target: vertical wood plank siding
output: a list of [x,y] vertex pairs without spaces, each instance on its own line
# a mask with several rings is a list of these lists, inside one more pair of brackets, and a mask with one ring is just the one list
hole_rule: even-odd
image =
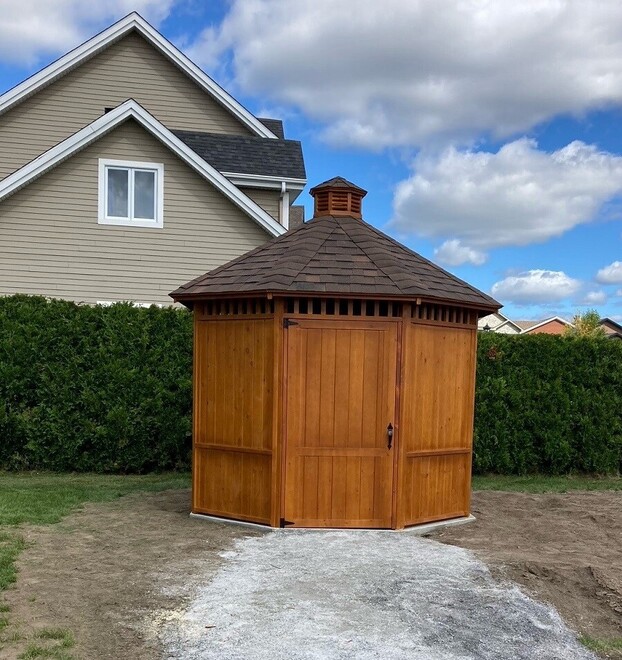
[[[129,120],[62,164],[0,203],[0,296],[15,293],[39,294],[87,302],[126,300],[166,304],[172,304],[168,293],[183,283],[265,242],[269,237],[265,231],[137,124]],[[100,225],[97,221],[98,159],[105,158],[164,163],[164,229]]]
[[135,99],[168,128],[243,135],[251,134],[247,128],[178,69],[163,55],[136,33],[132,32],[40,91],[12,108],[0,116],[0,180],[4,177],[102,115],[106,107],[114,107],[130,98]]
[[195,317],[196,348],[195,361],[193,489],[193,511],[267,524],[272,522],[272,478],[274,399],[274,323],[272,317],[208,320],[198,312]]

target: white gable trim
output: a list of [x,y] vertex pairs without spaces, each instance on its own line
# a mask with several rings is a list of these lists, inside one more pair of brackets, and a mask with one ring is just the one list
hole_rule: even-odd
[[0,114],[4,112],[24,98],[34,93],[96,53],[133,30],[135,30],[161,52],[206,92],[212,96],[242,123],[256,134],[262,137],[277,139],[275,135],[245,108],[148,23],[135,11],[63,56],[40,71],[0,96]]
[[504,317],[506,320],[494,328],[495,331],[499,328],[503,327],[507,325],[511,325],[512,326],[518,331],[517,334],[521,334],[522,330],[519,326],[508,318]]
[[284,227],[208,163],[193,151],[134,100],[129,100],[115,108],[4,179],[0,183],[0,201],[12,194],[38,177],[128,119],[132,118],[178,156],[263,228],[275,237],[285,233]]

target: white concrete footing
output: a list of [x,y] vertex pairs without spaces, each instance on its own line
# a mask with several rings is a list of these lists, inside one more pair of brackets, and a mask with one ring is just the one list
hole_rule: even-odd
[[[406,533],[417,535],[423,535],[447,527],[460,525],[475,521],[477,519],[472,515],[468,516],[440,521],[409,527],[402,530],[382,530],[354,529],[348,528],[348,531],[356,531],[361,532],[376,531]],[[205,514],[189,513],[190,517],[218,523],[228,524],[245,527],[259,531],[334,531],[336,528],[273,528],[267,525],[225,518]]]

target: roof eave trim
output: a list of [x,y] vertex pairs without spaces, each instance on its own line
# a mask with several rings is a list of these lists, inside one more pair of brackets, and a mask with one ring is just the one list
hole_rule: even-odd
[[283,176],[260,175],[243,173],[229,172],[222,171],[221,174],[226,177],[233,183],[238,186],[242,186],[268,188],[275,188],[281,190],[282,183],[286,184],[288,190],[303,190],[308,180]]
[[286,232],[285,228],[213,167],[188,147],[155,118],[134,100],[129,100],[99,118],[7,177],[0,182],[0,201],[12,194],[106,133],[128,119],[133,119],[173,152],[273,236],[278,236]]
[[352,298],[386,300],[392,300],[404,302],[413,302],[420,298],[421,302],[451,305],[487,312],[498,309],[498,307],[481,303],[451,300],[422,296],[416,296],[364,293],[297,291],[277,289],[259,289],[246,291],[224,292],[199,292],[195,293],[178,289],[168,294],[177,302],[201,301],[212,299],[235,298],[247,298],[271,296],[280,297],[297,297],[334,298]]
[[135,29],[205,91],[211,95],[243,124],[257,135],[267,138],[278,139],[278,137],[221,87],[136,12],[133,12],[106,29],[0,96],[0,115],[24,98],[35,93],[40,88],[48,84],[113,42]]

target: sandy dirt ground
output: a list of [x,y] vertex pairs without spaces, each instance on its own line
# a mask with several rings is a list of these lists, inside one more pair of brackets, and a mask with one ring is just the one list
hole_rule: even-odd
[[[598,492],[573,492],[561,494],[535,494],[492,492],[474,492],[472,510],[478,521],[464,526],[449,528],[430,536],[436,540],[474,550],[497,574],[517,582],[539,599],[553,604],[572,628],[586,635],[602,639],[622,638],[622,493],[610,491]],[[622,658],[622,653],[613,652],[609,657]]]
[[[89,504],[57,525],[21,529],[29,545],[18,560],[18,585],[4,593],[11,608],[9,630],[23,637],[0,652],[0,658],[15,659],[38,629],[49,627],[71,629],[77,641],[71,652],[75,658],[150,659],[164,657],[160,633],[184,618],[204,587],[220,573],[239,542],[264,535],[231,525],[205,523],[188,518],[189,491],[169,491],[164,493],[131,495],[109,504]],[[556,606],[573,629],[603,638],[620,636],[622,548],[622,495],[610,493],[579,493],[564,495],[521,495],[490,492],[474,495],[475,523],[434,535],[438,541],[470,548],[495,569]]]
[[0,652],[0,657],[13,660],[22,652],[37,630],[48,627],[70,629],[75,636],[76,646],[70,651],[73,657],[81,659],[149,660],[161,657],[161,647],[157,634],[163,622],[178,617],[193,594],[193,585],[205,583],[223,562],[220,553],[231,547],[237,538],[257,534],[245,528],[221,524],[204,524],[188,517],[189,490],[145,494],[133,494],[107,504],[89,504],[57,525],[25,527],[21,531],[29,545],[18,561],[19,576],[16,587],[5,592],[10,608],[10,631],[20,633],[24,638]]

